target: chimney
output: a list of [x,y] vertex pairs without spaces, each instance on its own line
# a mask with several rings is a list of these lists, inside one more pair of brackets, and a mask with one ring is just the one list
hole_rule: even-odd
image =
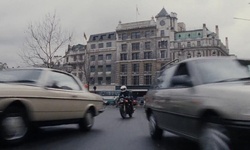
[[228,37],[226,37],[225,40],[226,44],[226,48],[229,49],[228,41]]
[[217,36],[218,40],[219,38],[219,29],[217,24],[215,27],[215,28]]
[[205,22],[203,25],[203,38],[207,38],[207,30]]

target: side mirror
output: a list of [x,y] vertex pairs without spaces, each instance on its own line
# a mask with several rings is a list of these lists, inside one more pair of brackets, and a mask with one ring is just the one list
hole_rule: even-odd
[[191,80],[189,76],[185,75],[177,75],[179,76],[174,76],[172,79],[172,85],[175,86],[181,86],[192,87],[193,85]]

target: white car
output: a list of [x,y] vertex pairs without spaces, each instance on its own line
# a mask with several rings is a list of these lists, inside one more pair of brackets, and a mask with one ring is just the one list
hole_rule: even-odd
[[145,108],[150,127],[150,134],[153,139],[159,139],[162,137],[163,129],[187,138],[197,141],[200,145],[202,150],[222,149],[225,150],[231,149],[231,143],[240,137],[246,136],[250,137],[250,81],[249,60],[243,60],[227,57],[210,57],[206,58],[195,58],[186,60],[175,65],[167,69],[159,76],[157,84],[145,94],[146,102]]
[[101,96],[91,93],[84,89],[79,79],[71,74],[58,70],[43,68],[34,68],[30,69],[13,69],[2,71],[0,71],[0,137],[1,141],[8,144],[17,143],[23,141],[31,129],[32,127],[41,126],[75,123],[79,124],[80,129],[86,131],[90,130],[93,125],[95,116],[104,111],[103,100]]

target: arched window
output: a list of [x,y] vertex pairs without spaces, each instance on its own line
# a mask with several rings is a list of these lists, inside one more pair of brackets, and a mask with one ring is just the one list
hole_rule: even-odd
[[188,53],[187,56],[187,58],[191,58],[191,53]]
[[216,56],[216,52],[214,50],[212,53],[212,56]]
[[199,51],[197,54],[197,57],[201,57],[201,53]]

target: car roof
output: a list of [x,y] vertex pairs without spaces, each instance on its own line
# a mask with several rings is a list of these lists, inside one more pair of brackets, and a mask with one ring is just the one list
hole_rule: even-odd
[[219,56],[215,57],[217,56],[211,56],[207,57],[197,57],[186,59],[178,63],[187,62],[195,61],[210,60],[221,60],[226,59],[224,60],[232,59],[230,60],[235,60],[238,58],[227,56],[223,56],[217,57]]
[[51,71],[55,71],[64,73],[69,74],[71,74],[65,71],[51,68],[36,67],[22,67],[20,68],[9,68],[4,70],[38,70]]

